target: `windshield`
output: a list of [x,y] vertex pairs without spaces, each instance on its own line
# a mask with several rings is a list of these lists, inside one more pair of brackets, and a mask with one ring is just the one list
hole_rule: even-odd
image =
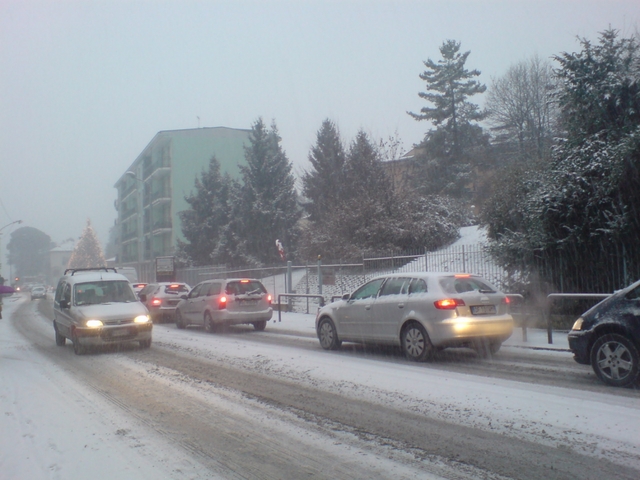
[[90,305],[108,303],[117,303],[132,302],[136,301],[135,295],[128,281],[97,281],[78,284],[74,285],[74,302],[75,306]]

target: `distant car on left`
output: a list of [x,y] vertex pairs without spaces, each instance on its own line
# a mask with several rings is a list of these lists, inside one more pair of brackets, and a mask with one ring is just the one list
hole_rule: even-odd
[[68,269],[58,282],[54,299],[54,318],[53,322],[56,344],[63,347],[68,339],[72,340],[74,351],[78,355],[84,354],[89,347],[138,342],[141,348],[150,348],[152,340],[152,325],[146,308],[137,298],[127,278],[110,268]]
[[41,285],[37,285],[32,287],[30,291],[31,299],[31,300],[40,299],[45,299],[46,297],[46,293],[47,291],[45,286]]

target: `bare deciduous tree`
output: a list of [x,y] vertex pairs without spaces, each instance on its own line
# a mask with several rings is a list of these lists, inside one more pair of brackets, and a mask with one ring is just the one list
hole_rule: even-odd
[[504,76],[493,80],[493,84],[489,91],[486,106],[489,112],[489,121],[497,135],[497,143],[514,146],[509,152],[509,156],[525,160],[547,158],[557,116],[557,108],[553,100],[553,92],[555,88],[555,80],[550,62],[534,56],[530,59],[516,64],[510,67]]

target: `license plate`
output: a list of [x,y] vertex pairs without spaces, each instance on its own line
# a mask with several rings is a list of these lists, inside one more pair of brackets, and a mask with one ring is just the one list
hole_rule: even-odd
[[258,300],[256,299],[245,299],[247,300],[243,300],[240,302],[244,305],[254,305],[258,303]]
[[129,330],[127,329],[118,329],[120,330],[115,330],[111,332],[111,336],[113,337],[126,336],[130,334]]
[[475,315],[481,315],[496,314],[496,309],[494,305],[483,305],[479,306],[471,306],[471,313]]

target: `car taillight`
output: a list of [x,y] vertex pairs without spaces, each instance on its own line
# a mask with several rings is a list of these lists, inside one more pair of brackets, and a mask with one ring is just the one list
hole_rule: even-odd
[[509,305],[511,302],[509,298],[505,296],[504,298],[503,296],[502,303],[505,304]]
[[461,299],[445,298],[447,299],[442,299],[434,302],[434,304],[437,309],[452,310],[459,306],[465,306],[465,302]]
[[270,294],[267,295],[267,300],[268,304],[271,304],[272,300],[272,298]]
[[221,310],[226,308],[227,304],[227,298],[226,296],[222,296],[219,300],[219,309]]
[[158,306],[162,304],[162,300],[158,298],[153,298],[150,303],[154,306]]

